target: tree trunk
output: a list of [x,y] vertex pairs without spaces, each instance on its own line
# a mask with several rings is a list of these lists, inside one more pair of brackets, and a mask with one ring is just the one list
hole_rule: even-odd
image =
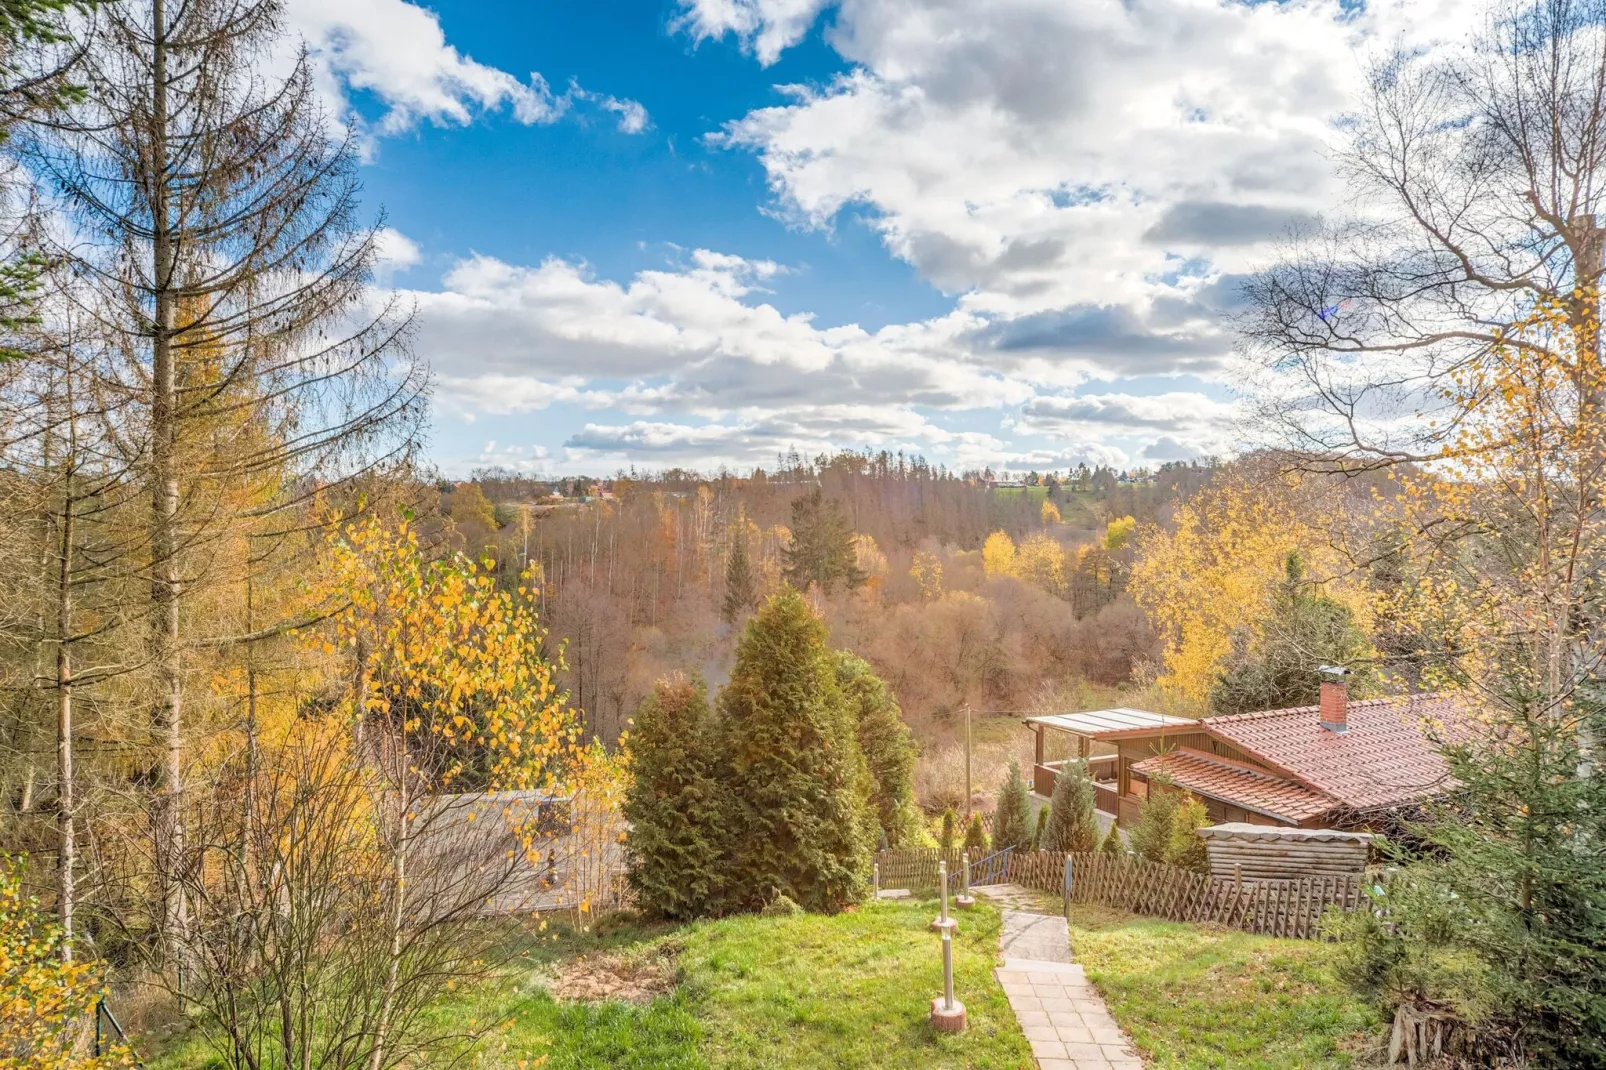
[[153,0],[151,147],[149,173],[155,321],[152,327],[151,477],[154,628],[152,658],[158,680],[156,732],[164,753],[160,766],[156,821],[158,878],[162,887],[164,952],[174,962],[185,927],[185,901],[180,875],[184,850],[184,833],[181,813],[183,782],[183,740],[177,522],[179,494],[174,454],[176,439],[176,375],[173,345],[175,255],[169,208],[167,127],[168,113],[166,0]]
[[73,700],[70,638],[72,623],[71,583],[72,579],[74,508],[72,493],[72,469],[70,459],[66,474],[59,536],[56,641],[58,821],[59,920],[62,931],[61,954],[64,961],[72,961],[74,928],[75,804],[73,761]]

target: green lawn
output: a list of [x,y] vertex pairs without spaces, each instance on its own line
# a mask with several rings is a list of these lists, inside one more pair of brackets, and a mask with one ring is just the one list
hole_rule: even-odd
[[1238,1070],[1282,1070],[1367,1066],[1358,1054],[1380,1026],[1375,1013],[1342,986],[1332,974],[1333,946],[1313,941],[1275,939],[1217,927],[1165,922],[1091,907],[1072,907],[1071,936],[1077,958],[1106,999],[1112,1014],[1156,1068],[1234,1068]]
[[[1030,1068],[1032,1063],[1028,1047],[991,972],[996,958],[998,914],[985,904],[964,915],[955,947],[956,987],[968,1010],[970,1029],[961,1038],[937,1035],[926,1022],[930,999],[941,992],[940,942],[926,927],[937,908],[931,901],[911,904],[873,904],[839,916],[739,917],[675,928],[629,929],[603,936],[574,934],[530,947],[501,980],[451,999],[436,1012],[452,1019],[510,1023],[474,1065],[492,1070],[597,1068],[872,1067]],[[662,940],[679,947],[676,990],[644,1004],[557,1002],[544,989],[556,965],[584,954],[646,955]],[[149,1064],[153,1070],[199,1070],[213,1061],[194,1037]]]

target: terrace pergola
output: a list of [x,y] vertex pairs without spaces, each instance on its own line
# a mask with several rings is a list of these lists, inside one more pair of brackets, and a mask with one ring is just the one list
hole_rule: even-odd
[[[1123,707],[1103,710],[1027,717],[1024,722],[1034,733],[1033,791],[1042,796],[1051,798],[1055,780],[1066,759],[1051,762],[1046,760],[1045,738],[1048,731],[1064,732],[1077,738],[1077,759],[1087,762],[1097,789],[1098,809],[1112,815],[1120,815],[1120,799],[1129,792],[1127,772],[1131,761],[1165,749],[1167,736],[1198,732],[1198,722],[1186,718]],[[1117,753],[1098,755],[1092,754],[1093,743],[1113,744]]]

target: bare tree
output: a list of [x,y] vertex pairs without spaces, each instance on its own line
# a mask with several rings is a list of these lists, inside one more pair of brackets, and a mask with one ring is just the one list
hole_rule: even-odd
[[[1462,47],[1390,56],[1370,69],[1369,89],[1346,125],[1348,137],[1336,160],[1354,199],[1347,216],[1292,238],[1282,259],[1247,284],[1248,309],[1239,325],[1247,348],[1260,369],[1258,387],[1279,445],[1290,444],[1344,470],[1427,460],[1455,434],[1465,402],[1442,392],[1458,373],[1486,358],[1508,325],[1543,300],[1567,305],[1572,323],[1598,354],[1598,292],[1604,233],[1598,222],[1606,190],[1606,5],[1598,0],[1541,0],[1536,5],[1506,5],[1489,13],[1487,27]],[[1598,409],[1605,399],[1591,389],[1583,404]],[[1437,421],[1401,419],[1431,409]]]
[[378,226],[359,223],[354,152],[321,111],[306,55],[283,31],[280,5],[266,0],[149,0],[110,6],[99,15],[80,68],[85,98],[26,140],[29,163],[58,198],[73,227],[60,253],[78,266],[81,281],[72,294],[119,355],[101,386],[128,401],[116,444],[138,469],[149,500],[145,573],[149,584],[148,651],[154,701],[157,869],[163,885],[165,947],[176,947],[184,925],[182,800],[186,765],[186,677],[191,651],[263,639],[293,622],[253,620],[247,633],[215,635],[186,632],[187,604],[222,585],[238,585],[255,570],[285,567],[285,554],[222,552],[245,526],[256,540],[292,539],[315,521],[311,497],[410,450],[424,395],[424,375],[405,355],[409,311],[375,299],[369,286]]

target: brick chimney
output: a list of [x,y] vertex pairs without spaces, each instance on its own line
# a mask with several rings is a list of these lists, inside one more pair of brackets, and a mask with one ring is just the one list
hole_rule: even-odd
[[1347,730],[1347,688],[1345,680],[1349,670],[1336,666],[1320,666],[1318,671],[1322,678],[1320,691],[1319,716],[1322,727],[1337,734],[1344,734]]

